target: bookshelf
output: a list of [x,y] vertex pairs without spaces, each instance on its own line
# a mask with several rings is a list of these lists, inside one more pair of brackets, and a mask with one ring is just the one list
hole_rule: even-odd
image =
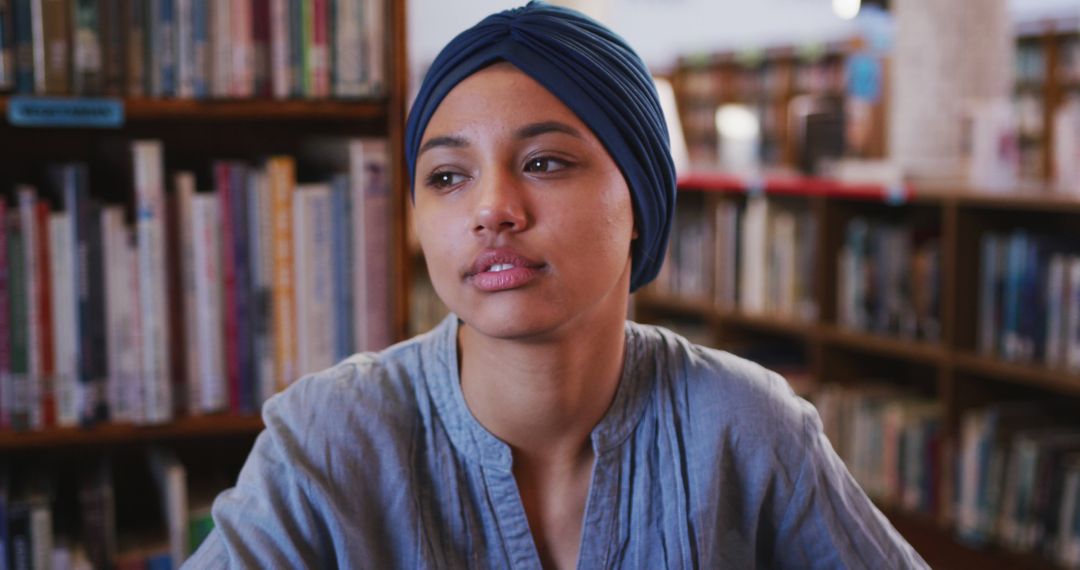
[[[131,96],[125,83],[118,91],[105,88],[85,97],[107,97],[123,106],[124,122],[117,128],[61,127],[15,127],[7,119],[13,99],[36,96],[20,93],[0,75],[0,195],[7,204],[5,216],[18,209],[15,184],[33,184],[39,199],[55,200],[49,169],[53,164],[86,163],[90,197],[105,204],[121,206],[126,226],[131,227],[135,218],[132,141],[159,140],[163,151],[163,191],[169,201],[176,190],[174,172],[194,171],[197,194],[217,184],[215,161],[241,161],[257,170],[268,156],[295,156],[297,185],[323,182],[338,170],[321,161],[319,142],[372,138],[386,140],[385,281],[388,292],[385,327],[392,342],[407,335],[409,299],[405,291],[414,258],[405,245],[407,196],[402,148],[406,99],[405,4],[381,0],[363,0],[364,4],[379,5],[384,60],[382,88],[373,94],[337,97],[331,94],[222,96],[209,93],[199,98]],[[171,517],[159,504],[164,492],[148,461],[172,473],[186,473],[186,488],[167,491],[185,493],[205,529],[209,500],[232,483],[263,424],[256,408],[239,412],[229,409],[196,415],[177,409],[172,420],[147,424],[126,420],[24,430],[0,426],[0,523],[12,516],[13,504],[26,501],[34,515],[51,514],[58,555],[72,556],[77,542],[95,565],[104,560],[121,565],[151,561],[163,551],[160,535],[145,539],[133,529],[162,527],[162,518]],[[328,10],[355,3],[302,0],[255,0],[233,6],[320,6]],[[106,511],[86,512],[88,500],[110,503],[116,524],[109,530],[89,526],[86,516],[104,517]],[[186,341],[172,334],[169,376],[177,375]],[[176,7],[197,5],[215,11],[217,3],[193,0],[176,2]],[[100,6],[139,5],[104,0]],[[98,470],[109,475],[107,485],[97,478]],[[330,44],[326,61],[337,61]],[[174,376],[170,381],[173,390],[181,390]],[[81,100],[77,96],[59,95],[60,99]],[[152,2],[158,8],[174,3]],[[0,11],[0,20],[12,15]],[[7,232],[6,216],[0,227]],[[10,340],[6,330],[0,341]],[[0,534],[0,542],[12,536]]]
[[[1068,252],[1075,243],[1080,200],[1032,188],[1010,194],[988,194],[969,189],[914,184],[896,188],[785,176],[749,180],[717,173],[695,173],[679,178],[679,200],[688,210],[702,210],[715,226],[711,234],[718,244],[698,258],[677,250],[687,231],[694,240],[701,230],[680,228],[678,211],[666,271],[678,274],[696,271],[715,275],[712,284],[723,283],[725,270],[741,274],[752,270],[742,244],[725,250],[724,240],[754,232],[741,225],[734,235],[718,229],[731,220],[720,214],[732,205],[740,212],[737,223],[745,225],[753,200],[776,203],[768,222],[771,229],[783,224],[776,217],[802,213],[813,218],[813,260],[800,287],[810,287],[817,309],[811,316],[784,311],[791,306],[776,300],[747,309],[741,289],[733,299],[716,289],[687,296],[678,291],[687,279],[663,276],[633,297],[634,319],[688,330],[715,346],[755,359],[787,376],[793,370],[795,391],[815,401],[829,385],[857,393],[854,406],[894,406],[899,414],[917,415],[918,406],[932,406],[933,424],[940,434],[921,461],[935,461],[935,468],[919,462],[923,493],[932,490],[935,500],[912,509],[894,496],[870,493],[889,518],[934,568],[962,568],[977,562],[989,568],[1055,568],[1057,562],[1027,547],[961,539],[957,521],[959,504],[953,489],[965,447],[965,422],[979,411],[1005,402],[1034,401],[1047,415],[1060,414],[1066,427],[1080,428],[1080,371],[1044,363],[1045,341],[1039,341],[1035,358],[1008,357],[980,349],[982,247],[987,236],[1019,231],[1043,236]],[[844,270],[844,249],[851,247],[853,219],[880,223],[882,237],[894,228],[913,242],[930,243],[939,295],[929,306],[929,326],[854,327],[844,321]],[[872,269],[879,298],[870,313],[888,321],[888,262],[869,256],[879,264]],[[775,274],[783,276],[785,253],[767,249]],[[917,304],[917,293],[901,287],[903,306],[909,309]],[[903,280],[919,280],[920,269],[904,264]],[[782,296],[787,285],[776,288],[766,280],[764,287]],[[917,247],[902,250],[905,260],[916,257]],[[768,233],[769,243],[784,243],[779,233]],[[821,409],[829,435],[831,412]],[[736,252],[737,260],[725,262],[723,252]],[[678,267],[685,260],[701,263],[705,266]],[[1028,332],[1051,325],[1038,320]],[[1038,267],[1045,274],[1045,260]]]

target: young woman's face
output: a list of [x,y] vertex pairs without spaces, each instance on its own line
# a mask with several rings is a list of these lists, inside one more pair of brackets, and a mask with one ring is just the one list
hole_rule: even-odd
[[510,64],[500,63],[473,74],[451,90],[434,113],[423,135],[415,172],[415,223],[433,284],[442,301],[463,321],[483,334],[503,338],[527,338],[540,336],[582,323],[587,319],[625,315],[630,275],[630,247],[634,229],[631,199],[624,177],[597,138],[568,108],[542,86]]

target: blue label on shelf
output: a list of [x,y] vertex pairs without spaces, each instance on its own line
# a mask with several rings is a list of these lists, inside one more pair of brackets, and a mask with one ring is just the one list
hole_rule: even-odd
[[124,122],[124,108],[121,99],[105,98],[62,98],[12,97],[8,103],[8,120],[12,125],[20,127],[62,127],[85,128],[120,128]]
[[903,205],[907,200],[907,188],[902,184],[891,184],[885,188],[885,193],[884,197],[886,204],[896,206]]

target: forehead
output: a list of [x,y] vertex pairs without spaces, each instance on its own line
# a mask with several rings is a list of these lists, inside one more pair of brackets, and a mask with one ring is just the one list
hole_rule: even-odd
[[425,130],[424,139],[449,133],[476,129],[493,130],[511,130],[521,125],[541,121],[557,120],[578,128],[589,137],[593,135],[577,116],[565,104],[538,82],[508,62],[499,62],[480,70],[461,81],[448,93],[432,116]]

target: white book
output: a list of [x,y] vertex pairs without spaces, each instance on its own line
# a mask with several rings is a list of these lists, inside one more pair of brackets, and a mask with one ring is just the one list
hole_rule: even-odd
[[178,56],[176,62],[176,95],[181,98],[193,98],[195,94],[195,70],[196,60],[194,44],[194,31],[193,27],[194,19],[193,0],[175,0],[174,28],[176,32],[176,52]]
[[120,269],[122,281],[127,283],[128,298],[122,313],[125,333],[122,337],[121,360],[119,366],[121,378],[122,397],[129,421],[137,424],[145,421],[146,409],[145,384],[143,377],[143,337],[140,277],[138,269],[138,249],[135,231],[125,226],[122,237],[125,245],[122,251]]
[[297,185],[294,206],[294,233],[296,258],[298,349],[299,373],[303,375],[328,368],[335,363],[336,332],[334,325],[332,224],[331,220],[333,203],[330,186],[324,184]]
[[40,278],[40,258],[38,254],[39,230],[36,218],[37,190],[30,186],[21,185],[16,188],[20,221],[22,227],[27,313],[27,399],[30,408],[28,416],[30,429],[42,429],[44,422],[41,403],[43,395],[42,359],[42,350],[43,332],[40,321],[40,296],[44,294]]
[[192,198],[193,259],[195,296],[194,313],[197,324],[189,329],[194,334],[197,347],[198,363],[195,368],[198,372],[199,400],[193,408],[203,413],[224,410],[228,404],[228,386],[225,375],[224,344],[222,337],[223,325],[220,226],[220,207],[217,195],[212,193],[199,193]]
[[366,95],[377,95],[384,92],[386,72],[385,67],[385,39],[384,30],[391,28],[386,20],[384,0],[364,0],[365,13],[363,17],[364,31],[364,43],[363,51],[366,58]]
[[336,12],[329,20],[335,28],[335,43],[333,47],[336,57],[336,82],[334,86],[334,94],[338,97],[357,97],[364,94],[363,72],[366,61],[366,54],[363,43],[363,32],[364,0],[336,0]]
[[741,310],[750,313],[758,313],[764,311],[766,304],[766,295],[768,288],[766,269],[769,249],[768,222],[770,215],[768,199],[764,197],[750,197],[747,202],[743,218],[741,248],[739,305]]
[[145,383],[145,422],[150,423],[162,423],[172,420],[172,401],[170,377],[169,310],[166,288],[166,251],[163,219],[165,213],[162,145],[160,141],[144,140],[132,143],[135,173],[136,229],[137,237],[142,339],[142,377]]
[[290,71],[290,39],[289,0],[270,0],[271,67],[272,87],[273,97],[284,100],[290,96],[292,88],[292,77]]
[[773,220],[772,243],[773,254],[775,258],[775,273],[769,275],[770,282],[776,280],[773,288],[777,293],[777,297],[766,300],[776,313],[786,317],[794,317],[797,305],[796,292],[797,264],[796,253],[797,249],[796,218],[792,212],[783,211],[778,213]]
[[52,514],[50,506],[46,498],[34,498],[30,511],[30,528],[32,559],[32,569],[37,570],[52,570],[53,565],[52,556],[54,544]]
[[388,187],[389,168],[387,147],[385,139],[355,139],[349,142],[349,167],[351,190],[353,245],[354,340],[357,351],[379,350],[388,346],[393,341],[391,327],[390,300],[391,278],[389,262],[390,243],[389,226],[391,204]]
[[172,559],[172,567],[177,568],[187,559],[189,552],[189,532],[187,478],[186,469],[174,454],[159,448],[154,448],[149,455],[150,468],[159,492],[160,503],[168,535],[170,555]]
[[231,14],[232,10],[231,1],[213,0],[208,2],[209,12],[209,32],[212,57],[210,59],[210,94],[216,98],[229,98],[231,94],[234,55],[233,57]]
[[74,240],[72,233],[71,216],[70,212],[52,212],[49,217],[49,256],[51,265],[52,285],[50,292],[52,296],[52,322],[54,345],[54,391],[57,410],[56,420],[58,427],[72,427],[78,425],[79,413],[77,396],[78,382],[77,376],[78,354],[76,316],[76,294],[74,288],[74,262],[73,258]]

